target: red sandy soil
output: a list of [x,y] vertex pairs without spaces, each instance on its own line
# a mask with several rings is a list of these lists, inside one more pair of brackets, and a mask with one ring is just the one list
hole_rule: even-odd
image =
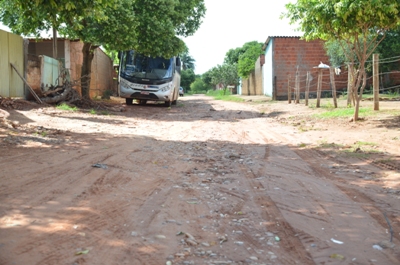
[[[400,264],[400,102],[381,102],[381,111],[358,122],[349,122],[349,118],[319,119],[311,115],[326,110],[306,107],[302,104],[254,100],[241,103],[217,101],[202,95],[184,96],[171,109],[155,104],[126,106],[119,101],[109,102],[119,111],[99,110],[91,113],[87,110],[67,111],[20,101],[17,109],[0,109],[0,259],[0,264],[36,264],[40,265],[69,264],[282,264]],[[363,106],[371,106],[372,102],[362,102]]]

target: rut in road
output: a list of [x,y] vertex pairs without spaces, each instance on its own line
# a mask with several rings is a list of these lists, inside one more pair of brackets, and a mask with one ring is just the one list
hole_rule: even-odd
[[[61,114],[24,113],[32,122],[44,115],[47,127],[63,125],[66,131],[62,141],[49,141],[34,145],[9,148],[1,156],[0,214],[0,264],[164,264],[168,259],[177,264],[289,264],[396,264],[400,262],[397,248],[377,250],[371,247],[387,238],[385,221],[382,214],[385,209],[392,221],[396,219],[396,197],[387,196],[370,181],[361,188],[356,173],[351,171],[361,167],[312,149],[297,147],[298,137],[292,128],[285,127],[264,116],[249,105],[216,101],[201,96],[185,97],[182,106],[166,110],[157,106],[132,106],[124,113],[108,117],[93,117],[88,114]],[[96,163],[107,165],[106,169],[93,167]],[[399,237],[395,234],[394,243],[398,244]],[[76,255],[82,250],[88,254]],[[393,226],[396,230],[399,225],[394,222]],[[376,197],[370,194],[376,190]]]

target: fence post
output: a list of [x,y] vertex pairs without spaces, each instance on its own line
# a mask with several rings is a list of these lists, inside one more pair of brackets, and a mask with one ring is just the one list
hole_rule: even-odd
[[352,89],[353,79],[353,66],[352,64],[348,64],[348,76],[347,93],[347,106],[351,106],[352,104],[352,99],[353,93]]
[[299,74],[298,67],[297,65],[296,78],[295,83],[296,97],[295,102],[297,105],[300,101],[300,85]]
[[317,98],[316,107],[319,108],[320,106],[321,91],[322,83],[322,69],[318,69],[318,76],[317,93]]
[[291,104],[291,95],[290,80],[291,76],[289,74],[288,81],[288,104]]
[[336,92],[336,88],[334,74],[334,68],[332,67],[330,67],[330,80],[332,88],[332,95],[335,109],[336,107],[337,109],[337,103]]
[[379,54],[373,54],[373,85],[374,103],[374,110],[379,110]]
[[311,72],[307,71],[306,84],[305,99],[305,106],[308,106],[309,93],[310,83],[311,79],[310,81],[310,73]]

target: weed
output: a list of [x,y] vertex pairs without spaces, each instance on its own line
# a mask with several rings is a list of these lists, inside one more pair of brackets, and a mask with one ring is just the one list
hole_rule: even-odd
[[42,137],[46,137],[47,136],[47,132],[43,131],[41,134]]
[[378,159],[373,162],[380,163],[388,163],[393,162],[393,158],[388,158],[384,159]]
[[341,148],[344,146],[339,144],[338,144],[331,142],[333,143],[329,143],[325,140],[321,140],[323,141],[319,141],[319,146],[317,147],[324,148]]
[[100,112],[100,115],[110,115],[109,111],[105,110],[104,110]]
[[[312,115],[317,118],[333,118],[348,117],[352,117],[354,114],[354,109],[344,108],[337,108],[321,113]],[[366,108],[360,108],[359,110],[359,114],[367,115],[372,113],[374,111],[373,110]]]
[[90,114],[96,115],[97,114],[96,111],[97,110],[91,109],[90,112]]
[[300,143],[298,146],[301,148],[303,148],[307,146],[307,144],[305,143]]
[[72,111],[76,111],[79,109],[76,107],[72,107],[65,103],[62,103],[56,107],[57,109],[64,110]]

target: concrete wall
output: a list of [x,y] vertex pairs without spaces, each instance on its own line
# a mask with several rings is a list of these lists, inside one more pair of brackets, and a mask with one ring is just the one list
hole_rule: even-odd
[[[53,52],[52,41],[51,39],[39,40],[29,39],[28,53],[31,54],[40,55],[44,55],[49,57],[53,57]],[[60,38],[57,42],[57,57],[60,58],[65,58],[65,40]]]
[[95,50],[94,57],[92,63],[91,85],[90,88],[90,96],[91,98],[95,97],[102,96],[104,91],[109,90],[114,90],[113,78],[113,74],[114,70],[112,62],[108,55],[107,55],[99,48]]
[[[91,98],[103,95],[104,91],[109,90],[113,90],[113,80],[112,75],[113,71],[113,67],[111,59],[99,48],[95,49],[94,57],[92,63],[92,69],[90,90],[89,93]],[[70,72],[71,80],[76,80],[80,79],[83,59],[82,49],[83,47],[83,42],[77,41],[70,41]],[[76,90],[81,93],[81,88],[76,86]]]
[[273,69],[273,49],[274,41],[275,40],[271,39],[268,46],[267,47],[265,53],[265,63],[263,67],[263,86],[264,94],[271,97],[273,96],[273,78],[274,74]]
[[[39,56],[31,54],[28,54],[27,64],[26,75],[26,79],[31,88],[36,92],[40,97],[42,93],[41,88],[41,61]],[[27,99],[34,99],[34,97],[29,93],[27,97]]]
[[24,76],[24,43],[23,38],[18,35],[7,32],[0,29],[0,95],[4,97],[24,97],[25,95],[24,84],[22,80],[15,71],[10,65],[11,62],[17,69],[22,76]]
[[263,88],[263,70],[262,66],[264,63],[264,54],[257,59],[257,60],[255,64],[255,68],[252,72],[248,78],[246,78],[242,79],[241,94],[244,95],[264,95]]

